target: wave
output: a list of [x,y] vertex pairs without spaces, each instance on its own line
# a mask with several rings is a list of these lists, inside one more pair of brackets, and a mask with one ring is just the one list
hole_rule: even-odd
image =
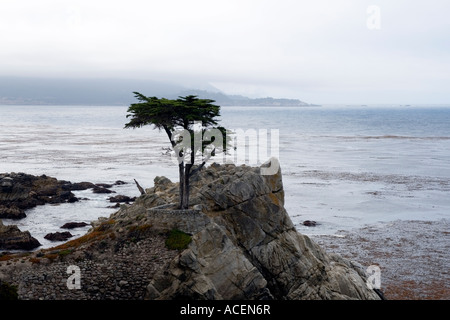
[[319,179],[319,181],[325,181],[336,180],[357,182],[366,183],[382,183],[388,185],[403,185],[408,191],[427,190],[450,191],[450,179],[439,177],[420,176],[393,174],[377,174],[369,172],[354,173],[352,172],[336,172],[316,170],[306,170],[301,172],[292,172],[288,175],[306,178],[312,178]]

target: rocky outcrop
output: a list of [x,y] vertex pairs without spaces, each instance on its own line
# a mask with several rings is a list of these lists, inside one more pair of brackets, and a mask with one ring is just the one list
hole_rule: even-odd
[[46,239],[52,241],[65,241],[73,236],[70,232],[55,232],[53,233],[49,233],[43,237]]
[[[108,189],[114,186],[126,184],[127,183],[119,180],[112,184],[84,182],[73,183],[69,181],[59,180],[55,178],[44,175],[36,176],[23,173],[0,173],[0,218],[9,219],[21,219],[27,216],[25,211],[38,205],[50,204],[71,203],[80,201],[71,191],[75,191],[91,189],[93,193],[103,193],[107,194],[116,192]],[[111,197],[111,202],[124,202],[128,203],[134,201],[134,198],[119,195],[115,197]]]
[[25,211],[13,205],[12,206],[0,205],[0,218],[17,220],[26,217]]
[[131,197],[122,195],[116,195],[118,196],[110,197],[109,200],[110,202],[115,203],[129,203],[135,201],[136,199],[135,197]]
[[188,247],[172,260],[167,268],[162,268],[148,285],[146,299],[177,299],[181,298],[198,299],[379,299],[377,293],[367,287],[365,273],[357,265],[336,255],[328,254],[308,237],[297,232],[284,207],[284,193],[281,171],[271,176],[260,175],[260,168],[241,166],[213,164],[192,181],[191,202],[193,209],[186,212],[174,210],[172,206],[178,202],[178,185],[163,177],[157,177],[153,188],[147,189],[147,194],[142,196],[131,206],[125,206],[111,217],[117,220],[139,217],[144,223],[161,230],[178,229],[192,235],[192,240]]
[[45,175],[35,176],[23,173],[5,173],[0,175],[0,218],[17,219],[25,218],[25,210],[40,205],[48,203],[54,204],[79,201],[70,190],[70,182],[64,181],[60,181],[54,178]]
[[3,225],[3,223],[0,219],[0,250],[30,250],[40,246],[41,245],[38,240],[32,237],[28,231],[23,231],[25,232],[20,231],[18,227],[14,225],[8,226]]
[[87,226],[90,224],[83,222],[69,222],[60,227],[63,229],[71,229],[83,227]]

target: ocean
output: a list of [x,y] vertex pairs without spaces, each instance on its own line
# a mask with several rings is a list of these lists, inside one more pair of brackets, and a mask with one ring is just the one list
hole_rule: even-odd
[[[228,129],[261,132],[275,130],[279,134],[267,136],[269,143],[276,138],[276,148],[268,151],[268,156],[276,154],[280,161],[285,192],[285,207],[298,230],[307,235],[332,235],[342,231],[397,220],[439,221],[450,219],[450,106],[358,106],[327,105],[318,107],[221,107],[221,124]],[[0,106],[0,172],[23,172],[36,175],[45,174],[61,180],[76,182],[112,183],[119,179],[128,183],[112,188],[119,194],[138,196],[139,192],[132,179],[136,179],[145,188],[151,187],[156,176],[165,176],[177,182],[177,167],[167,153],[168,140],[164,133],[149,127],[137,129],[123,129],[126,122],[127,106]],[[28,211],[26,218],[16,221],[4,219],[4,224],[17,224],[22,231],[27,230],[47,248],[56,244],[42,238],[49,232],[61,231],[60,226],[69,221],[92,221],[101,216],[107,217],[117,209],[107,208],[109,195],[94,194],[88,190],[75,192],[78,197],[90,199],[71,204],[39,206]],[[75,237],[84,234],[90,227],[72,230]],[[305,220],[314,220],[317,224],[314,228],[302,225]],[[269,158],[258,159],[258,165]]]

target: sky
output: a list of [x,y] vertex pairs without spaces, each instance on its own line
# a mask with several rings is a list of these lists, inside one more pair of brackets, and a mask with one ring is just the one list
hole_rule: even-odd
[[211,85],[228,94],[241,94],[254,97],[296,98],[310,103],[333,104],[450,104],[450,0],[307,0],[229,0],[225,1],[205,0],[167,0],[163,1],[117,0],[0,0],[0,76],[51,78],[74,78],[143,79],[173,82],[201,88]]

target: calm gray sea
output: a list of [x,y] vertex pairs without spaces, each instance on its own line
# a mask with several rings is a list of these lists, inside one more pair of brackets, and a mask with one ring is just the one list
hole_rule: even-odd
[[[229,129],[254,130],[258,133],[278,129],[277,147],[284,181],[286,208],[299,231],[308,234],[330,234],[368,224],[397,220],[437,220],[450,218],[450,106],[329,106],[317,107],[221,107],[221,124]],[[123,179],[130,184],[116,187],[115,192],[134,196],[139,194],[132,180],[136,179],[145,187],[152,187],[154,176],[164,175],[176,181],[178,170],[166,152],[168,141],[164,133],[148,128],[125,130],[127,106],[0,106],[0,172],[25,172],[31,174],[45,174],[74,182],[87,181],[108,183]],[[109,216],[114,210],[106,208],[106,196],[96,195],[84,190],[78,195],[92,199],[74,204],[40,207],[30,210],[27,218],[19,221],[3,221],[7,224],[18,224],[22,230],[29,230],[45,247],[52,244],[43,238],[46,233],[58,231],[60,226],[68,221],[91,221],[100,216]],[[319,225],[313,228],[301,225],[304,220],[315,220]],[[78,236],[86,232],[87,228],[76,231]],[[268,160],[262,156],[258,163]]]

